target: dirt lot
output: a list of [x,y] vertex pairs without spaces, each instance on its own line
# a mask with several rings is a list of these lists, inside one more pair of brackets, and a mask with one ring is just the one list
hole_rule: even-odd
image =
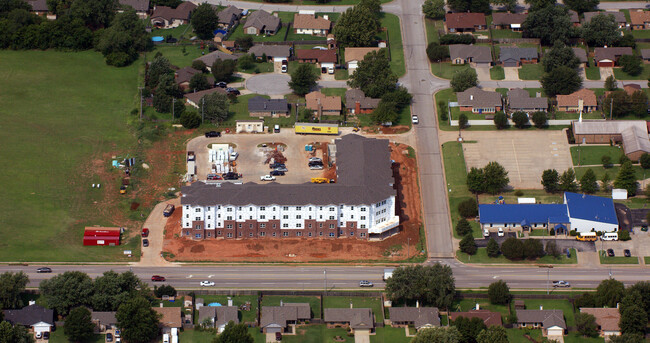
[[[396,161],[395,168],[397,172],[396,181],[402,232],[383,241],[370,242],[347,238],[341,238],[337,240],[297,238],[288,239],[216,240],[195,241],[180,237],[180,223],[181,211],[174,212],[165,229],[164,252],[174,261],[281,261],[285,262],[292,261],[304,262],[311,261],[369,261],[385,259],[398,261],[406,258],[407,238],[409,238],[411,255],[415,255],[419,234],[421,211],[419,189],[417,183],[416,161],[406,155],[408,147],[404,144],[397,146],[391,144],[392,151],[391,158]],[[329,178],[333,171],[322,171]],[[389,258],[384,255],[389,251],[394,251]]]

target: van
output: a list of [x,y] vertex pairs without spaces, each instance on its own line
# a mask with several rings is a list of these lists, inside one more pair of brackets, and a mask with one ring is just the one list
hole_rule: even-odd
[[594,232],[582,232],[575,238],[580,241],[585,241],[589,242],[593,241],[597,241],[597,234]]
[[169,334],[163,334],[163,343],[170,343],[170,338]]
[[171,204],[167,204],[163,212],[164,217],[169,217],[174,212],[175,208],[175,206]]
[[276,124],[275,126],[274,124],[274,131],[275,133],[279,133],[280,131],[280,125]]
[[606,241],[617,241],[618,239],[618,233],[616,232],[606,232],[601,236],[601,240]]

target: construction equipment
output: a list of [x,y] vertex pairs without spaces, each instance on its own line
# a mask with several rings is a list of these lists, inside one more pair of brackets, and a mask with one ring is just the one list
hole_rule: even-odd
[[335,183],[335,181],[334,179],[322,178],[311,178],[311,182],[314,183],[320,184],[325,183]]
[[126,194],[127,187],[126,185],[122,185],[121,187],[120,185],[120,194]]

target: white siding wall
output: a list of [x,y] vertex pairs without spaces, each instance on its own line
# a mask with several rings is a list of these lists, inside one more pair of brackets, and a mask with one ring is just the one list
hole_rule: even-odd
[[610,224],[591,221],[582,219],[570,218],[571,228],[580,232],[589,232],[593,230],[597,232],[597,231],[608,232],[614,232],[618,230],[618,225],[614,224]]

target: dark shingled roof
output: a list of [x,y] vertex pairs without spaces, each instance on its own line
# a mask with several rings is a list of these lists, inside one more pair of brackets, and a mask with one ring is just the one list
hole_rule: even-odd
[[149,9],[150,1],[148,0],[119,0],[119,4],[129,6],[136,10],[138,12],[147,12]]
[[476,26],[486,26],[486,21],[484,13],[449,13],[445,15],[445,20],[447,28],[460,29],[472,29]]
[[471,319],[472,318],[478,318],[482,319],[485,325],[489,327],[493,325],[500,326],[502,325],[501,314],[497,312],[493,312],[488,310],[473,310],[465,312],[449,312],[449,319],[453,321],[459,317],[463,317]]
[[287,327],[287,321],[293,321],[293,322],[311,319],[311,311],[309,303],[285,303],[281,306],[262,306],[260,327],[264,327],[275,324],[281,327]]
[[92,311],[91,314],[91,320],[99,322],[99,324],[104,325],[113,325],[117,324],[116,316],[116,312],[115,311],[109,312],[100,312]]
[[594,49],[594,54],[596,62],[599,62],[603,60],[607,60],[616,61],[620,57],[624,55],[633,55],[633,51],[631,47],[598,47]]
[[490,47],[486,46],[456,44],[454,45],[449,45],[450,54],[450,58],[452,61],[458,58],[465,60],[471,58],[473,62],[481,63],[488,62],[492,62],[492,56],[491,52]]
[[581,48],[577,48],[575,47],[573,48],[572,48],[576,57],[580,60],[581,63],[587,63],[588,61],[587,55],[585,49]]
[[244,29],[250,27],[254,27],[260,31],[266,28],[273,29],[277,28],[280,24],[280,18],[273,15],[263,10],[260,10],[250,13],[244,25]]
[[440,326],[439,310],[434,307],[389,307],[389,314],[391,322],[410,322],[418,329],[425,326]]
[[517,319],[517,323],[541,323],[543,328],[548,328],[554,326],[558,326],[564,329],[568,328],[567,327],[564,318],[562,310],[517,310],[516,313]]
[[371,308],[326,308],[324,311],[324,321],[327,322],[339,323],[347,321],[352,329],[372,329],[374,326],[374,317]]
[[204,306],[199,309],[199,319],[198,323],[201,324],[207,319],[214,320],[214,327],[218,327],[222,325],[226,324],[230,321],[234,321],[235,325],[239,323],[238,310],[236,306],[218,306],[214,307],[210,306]]
[[233,17],[237,18],[241,18],[240,17],[243,11],[235,6],[231,5],[226,8],[218,12],[218,21],[220,24],[224,24],[229,25],[234,18]]
[[337,59],[336,50],[329,50],[307,49],[300,49],[296,51],[296,57],[300,60],[316,60],[320,63],[327,62],[331,62],[336,63]]
[[249,49],[248,53],[253,54],[258,57],[260,57],[265,54],[268,57],[290,57],[290,45],[271,45],[257,44]]
[[345,94],[345,100],[346,108],[350,109],[354,109],[356,102],[360,102],[360,109],[375,109],[378,105],[381,99],[366,97],[363,91],[359,89],[348,89]]
[[597,15],[603,14],[604,15],[610,15],[614,16],[616,22],[620,24],[621,23],[626,23],[626,19],[624,13],[620,12],[585,12],[584,14],[583,12],[584,18],[584,22],[586,23],[591,21],[591,19]]
[[527,17],[527,13],[493,13],[493,17],[492,24],[495,25],[501,25],[522,24]]
[[31,325],[41,322],[43,322],[54,325],[54,310],[44,308],[38,305],[34,304],[17,310],[4,310],[4,320],[5,320],[14,325],[33,326]]
[[536,59],[538,57],[538,53],[536,48],[528,48],[506,47],[502,47],[500,50],[500,58],[499,56],[501,62],[510,61],[508,60],[520,61],[521,59],[528,60]]
[[29,0],[27,1],[32,7],[32,11],[37,12],[47,12],[49,11],[46,0]]
[[288,112],[288,104],[286,99],[267,99],[263,97],[259,96],[252,97],[248,101],[248,112],[260,112],[273,111],[277,112],[279,111]]
[[477,87],[473,87],[461,92],[456,93],[459,106],[486,107],[495,107],[502,106],[501,94],[496,92],[485,91]]
[[507,93],[509,104],[511,110],[523,110],[548,109],[548,99],[545,97],[530,97],[529,92],[525,90],[517,88],[511,90]]

